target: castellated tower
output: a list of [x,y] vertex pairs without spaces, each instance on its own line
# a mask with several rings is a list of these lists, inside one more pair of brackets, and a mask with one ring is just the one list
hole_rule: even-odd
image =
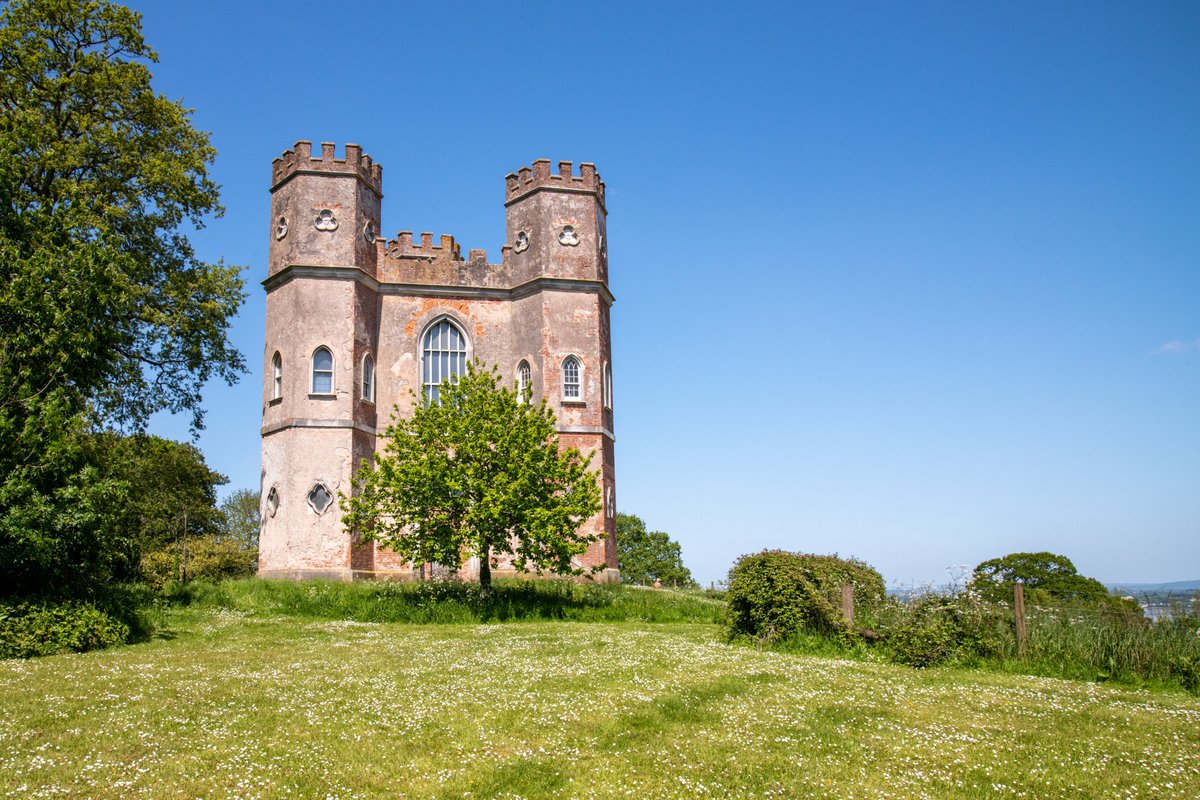
[[[354,542],[343,527],[337,493],[351,493],[353,469],[383,445],[377,438],[395,406],[400,414],[411,414],[413,400],[474,358],[498,366],[505,382],[527,386],[534,401],[544,397],[557,415],[560,443],[590,454],[602,492],[603,510],[584,525],[603,536],[577,561],[585,568],[602,565],[601,580],[617,580],[611,359],[604,186],[593,165],[584,163],[576,175],[570,162],[536,161],[505,178],[506,239],[500,264],[489,264],[485,251],[471,249],[465,259],[453,237],[403,231],[391,240],[380,239],[381,168],[352,144],[339,160],[333,144],[322,144],[319,159],[303,140],[273,163],[264,384],[260,575],[349,579],[357,577],[415,578],[436,569],[433,565],[405,564],[389,551]],[[511,564],[500,562],[493,575],[511,574]],[[477,576],[478,563],[466,564],[463,577]]]

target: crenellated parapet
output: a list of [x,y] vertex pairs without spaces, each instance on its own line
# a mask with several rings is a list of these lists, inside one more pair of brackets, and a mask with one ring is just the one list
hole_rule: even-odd
[[586,162],[580,164],[580,175],[574,175],[572,161],[559,161],[557,172],[551,172],[551,161],[547,159],[539,159],[532,162],[532,166],[521,167],[516,173],[511,173],[506,176],[506,205],[534,192],[545,189],[560,190],[594,193],[602,206],[605,206],[605,186],[594,164]]
[[311,141],[297,141],[293,149],[285,151],[281,157],[274,159],[272,166],[272,186],[273,190],[296,174],[328,174],[355,175],[382,197],[382,166],[374,163],[370,156],[362,153],[362,148],[356,144],[346,144],[344,148],[345,158],[335,158],[336,144],[327,142],[321,143],[321,157],[313,157]]
[[415,241],[411,231],[400,231],[395,239],[389,240],[384,245],[385,256],[395,259],[413,259],[434,262],[462,262],[461,248],[451,235],[441,235],[439,244],[434,244],[432,232],[421,232],[419,242]]

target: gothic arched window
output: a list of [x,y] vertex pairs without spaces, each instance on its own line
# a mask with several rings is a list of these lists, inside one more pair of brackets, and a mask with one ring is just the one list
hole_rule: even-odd
[[582,369],[579,359],[572,355],[567,357],[562,363],[562,400],[567,401],[576,401],[582,399]]
[[282,358],[278,351],[274,353],[272,360],[272,391],[271,398],[274,400],[282,397]]
[[375,368],[373,360],[369,353],[363,357],[362,372],[362,399],[373,403],[375,399]]
[[527,403],[530,401],[532,392],[531,379],[531,369],[528,361],[522,360],[518,366],[517,373],[517,398],[519,403]]
[[312,394],[333,394],[333,385],[334,363],[332,354],[326,347],[322,346],[315,351],[312,357]]
[[466,371],[467,353],[467,340],[461,330],[448,319],[441,319],[430,327],[423,338],[422,347],[422,384],[425,398],[431,402],[437,402],[439,398],[439,386],[445,380],[455,381]]

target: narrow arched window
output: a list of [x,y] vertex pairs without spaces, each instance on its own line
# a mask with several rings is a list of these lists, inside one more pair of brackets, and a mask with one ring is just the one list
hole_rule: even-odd
[[528,403],[531,398],[531,368],[527,361],[522,360],[518,366],[517,373],[517,399],[519,403]]
[[612,410],[613,404],[612,372],[610,364],[605,363],[603,371],[603,378],[602,389],[604,397],[604,407]]
[[312,394],[333,394],[333,357],[330,351],[322,346],[315,351],[312,357]]
[[272,360],[272,391],[271,398],[274,400],[282,397],[282,358],[278,351],[274,353]]
[[422,348],[422,382],[425,398],[431,402],[437,402],[439,398],[439,386],[445,380],[455,381],[466,371],[467,353],[467,344],[465,335],[449,319],[442,319],[429,328],[423,339]]
[[373,403],[375,399],[375,368],[373,360],[369,353],[363,357],[362,372],[362,399]]
[[569,356],[562,362],[562,400],[580,400],[582,396],[581,388],[582,384],[582,370],[580,362],[575,356]]

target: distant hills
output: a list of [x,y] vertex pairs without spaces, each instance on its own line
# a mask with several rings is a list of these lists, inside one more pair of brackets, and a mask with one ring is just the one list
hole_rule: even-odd
[[1133,592],[1155,594],[1188,594],[1200,590],[1200,579],[1159,583],[1133,583],[1117,582],[1107,584],[1107,588],[1114,592],[1121,593],[1129,593]]

